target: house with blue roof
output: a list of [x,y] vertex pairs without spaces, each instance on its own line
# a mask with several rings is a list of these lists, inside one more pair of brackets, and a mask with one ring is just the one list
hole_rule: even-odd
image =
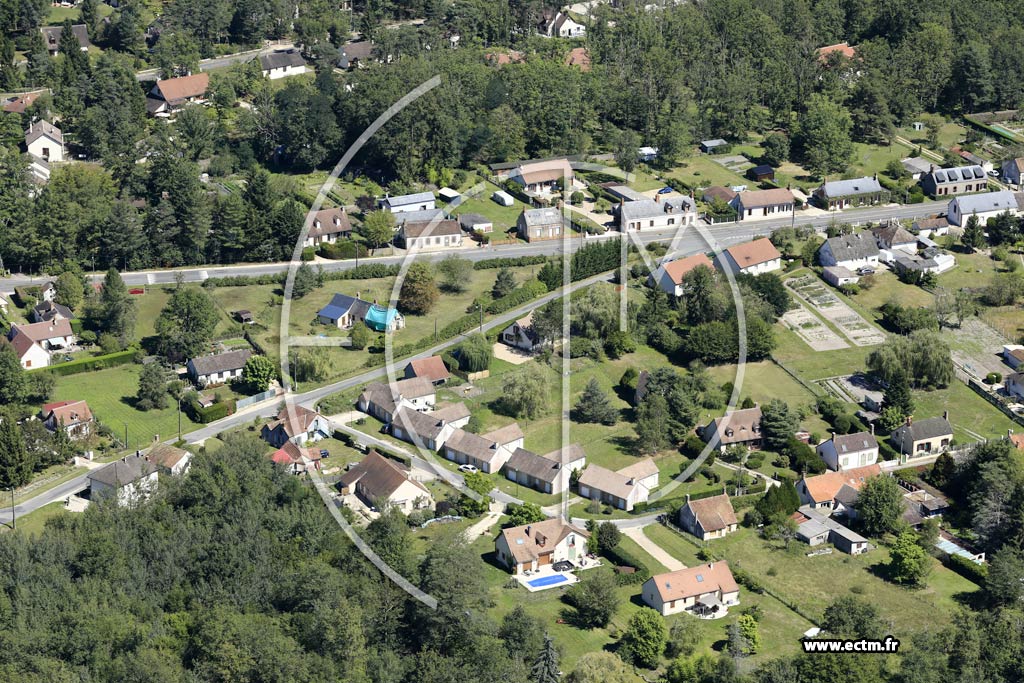
[[318,312],[317,319],[321,324],[334,326],[340,329],[351,329],[356,323],[363,323],[375,331],[382,332],[391,332],[404,327],[404,318],[396,309],[389,307],[383,307],[373,302],[367,302],[358,296],[354,297],[342,294],[335,294],[330,302]]

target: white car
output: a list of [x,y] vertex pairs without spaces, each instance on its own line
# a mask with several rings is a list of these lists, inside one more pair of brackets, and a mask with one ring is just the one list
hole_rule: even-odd
[[458,471],[466,473],[474,473],[478,472],[478,468],[476,466],[469,464],[463,464],[458,467]]

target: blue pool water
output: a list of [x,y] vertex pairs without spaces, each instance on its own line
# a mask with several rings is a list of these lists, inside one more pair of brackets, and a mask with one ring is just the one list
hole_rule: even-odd
[[527,583],[530,587],[537,588],[546,587],[565,582],[567,582],[566,576],[560,575],[549,575],[551,576],[541,577],[527,581]]

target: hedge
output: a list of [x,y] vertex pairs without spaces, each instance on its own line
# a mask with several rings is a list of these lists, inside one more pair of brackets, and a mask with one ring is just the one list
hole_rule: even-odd
[[602,548],[601,553],[612,563],[617,566],[624,566],[633,567],[636,571],[632,574],[619,574],[617,580],[621,584],[629,584],[642,583],[651,577],[651,572],[647,565],[627,551],[620,547],[608,549]]
[[221,419],[234,412],[234,399],[212,404],[210,407],[203,407],[196,401],[192,401],[186,402],[183,406],[191,419],[195,422],[202,424],[207,424]]
[[499,299],[490,302],[485,308],[486,313],[491,314],[500,314],[526,303],[548,292],[546,285],[535,279],[524,283],[511,293]]
[[983,587],[987,579],[987,566],[977,564],[968,559],[956,554],[945,554],[942,559],[942,564],[952,571],[973,582]]
[[505,267],[509,268],[544,264],[548,259],[548,257],[539,255],[530,255],[527,256],[485,259],[475,262],[473,266],[474,270],[478,270],[495,269]]
[[105,369],[133,363],[137,352],[134,348],[127,350],[90,358],[83,358],[51,366],[45,369],[52,374],[59,376],[64,376],[78,374],[95,370]]

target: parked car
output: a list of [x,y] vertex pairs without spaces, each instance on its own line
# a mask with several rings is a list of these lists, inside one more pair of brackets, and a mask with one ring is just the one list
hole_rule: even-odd
[[458,467],[458,470],[465,473],[474,473],[478,472],[478,468],[476,466],[469,464],[463,464]]
[[659,190],[657,194],[666,194],[670,193],[674,191],[671,187],[664,187]]
[[327,458],[330,456],[330,452],[326,449],[320,449],[320,456],[323,458]]

